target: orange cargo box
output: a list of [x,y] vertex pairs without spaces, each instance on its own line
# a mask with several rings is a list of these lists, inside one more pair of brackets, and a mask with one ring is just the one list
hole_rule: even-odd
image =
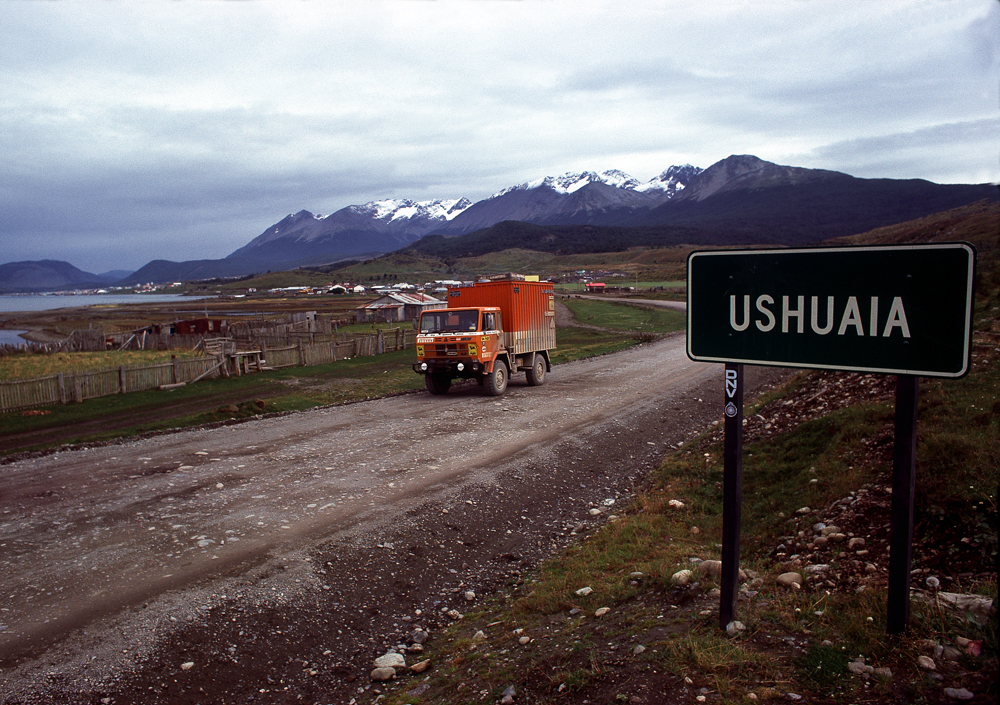
[[482,307],[498,307],[501,311],[504,329],[508,338],[507,345],[516,354],[548,350],[556,347],[555,334],[555,302],[554,289],[551,282],[505,281],[478,282],[470,286],[450,287],[448,293],[447,308]]

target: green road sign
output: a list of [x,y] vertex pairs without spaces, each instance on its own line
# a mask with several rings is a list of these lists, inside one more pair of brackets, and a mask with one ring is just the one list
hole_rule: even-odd
[[975,248],[967,243],[919,245],[693,252],[688,259],[687,352],[692,360],[955,378],[969,372]]

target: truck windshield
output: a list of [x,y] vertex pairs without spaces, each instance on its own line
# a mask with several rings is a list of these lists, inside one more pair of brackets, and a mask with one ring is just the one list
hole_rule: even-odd
[[426,333],[476,331],[478,327],[479,312],[472,310],[459,311],[444,309],[423,312],[420,319],[420,333]]

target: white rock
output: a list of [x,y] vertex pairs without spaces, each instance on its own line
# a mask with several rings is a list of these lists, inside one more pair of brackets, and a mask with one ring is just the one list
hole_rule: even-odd
[[181,664],[180,668],[185,671],[189,670],[195,666],[193,665],[195,665],[193,661],[189,661]]
[[377,668],[392,667],[390,668],[401,667],[405,667],[405,657],[401,654],[397,652],[387,652],[387,653],[375,659],[374,666]]
[[467,601],[471,602],[475,600],[476,596],[475,592],[471,591],[466,591],[464,594],[464,599]]
[[414,664],[410,667],[410,671],[414,673],[421,673],[426,671],[430,666],[430,662],[429,658]]
[[802,575],[796,572],[787,572],[778,576],[777,583],[779,586],[796,589],[801,589],[803,582]]
[[733,637],[746,630],[745,626],[741,621],[735,620],[727,624],[726,631],[728,636]]
[[606,607],[602,607],[595,611],[595,617],[599,618],[604,616],[610,612],[610,608]]
[[672,499],[668,502],[668,506],[675,509],[679,509],[685,506],[683,502],[676,499]]
[[579,596],[587,596],[593,593],[593,589],[589,587],[584,587],[577,590],[576,593]]
[[486,639],[487,638],[485,633],[481,630],[478,630],[473,636],[473,640],[478,641],[482,641]]
[[921,669],[925,670],[932,671],[936,670],[936,665],[933,659],[925,655],[922,655],[917,658],[917,664]]
[[380,667],[373,670],[370,675],[371,681],[382,682],[391,680],[395,678],[396,672],[394,668],[390,667]]
[[524,645],[529,644],[531,640],[530,637],[526,636],[521,636],[518,641],[520,645]]
[[691,570],[687,569],[684,569],[677,572],[671,576],[670,583],[676,586],[685,586],[690,583],[693,574]]

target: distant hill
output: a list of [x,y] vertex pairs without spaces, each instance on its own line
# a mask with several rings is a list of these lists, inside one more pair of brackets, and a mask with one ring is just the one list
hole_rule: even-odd
[[166,260],[153,260],[118,283],[127,286],[149,283],[159,283],[193,281],[208,279],[243,276],[254,273],[294,268],[291,262],[285,268],[274,262],[264,263],[254,260],[225,259],[221,260],[196,260],[177,262]]
[[100,288],[110,283],[101,276],[80,270],[68,262],[51,260],[13,262],[0,265],[0,293],[25,293],[64,290]]
[[812,244],[826,239],[860,233],[876,228],[910,220],[982,200],[996,201],[1000,196],[994,184],[967,185],[937,184],[925,180],[861,179],[838,172],[778,166],[751,156],[733,156],[716,164],[693,178],[686,189],[675,198],[633,221],[637,225],[694,227],[706,232],[720,244],[726,244],[730,238],[786,245]]

